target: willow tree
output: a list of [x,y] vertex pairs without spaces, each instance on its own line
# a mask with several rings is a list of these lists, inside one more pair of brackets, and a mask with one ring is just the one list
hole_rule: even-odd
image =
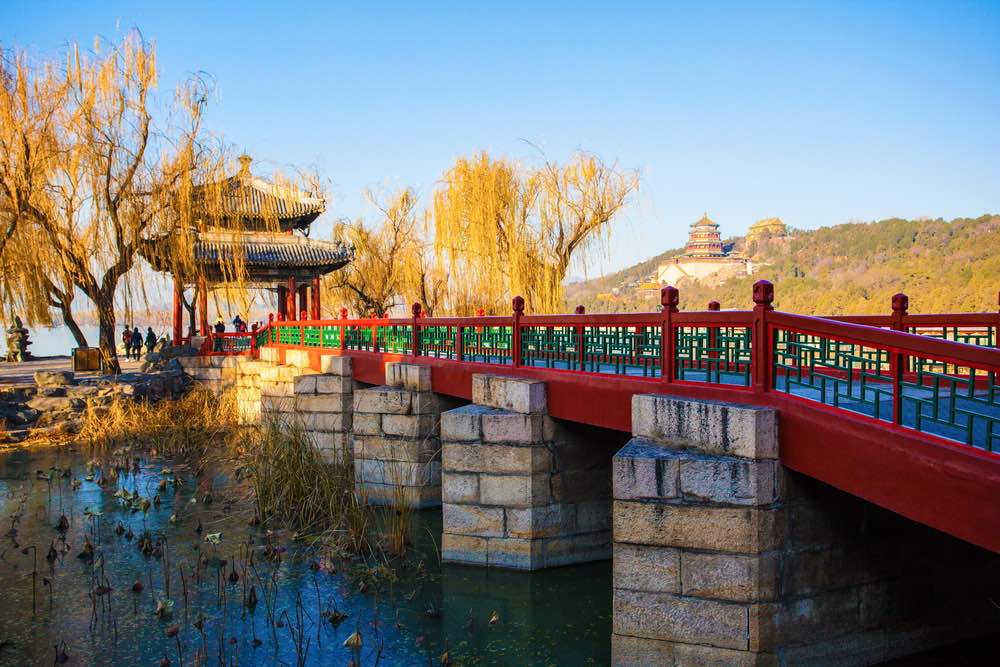
[[353,245],[355,249],[355,259],[343,269],[334,273],[325,280],[330,302],[344,304],[357,316],[385,317],[393,307],[405,303],[421,246],[419,228],[416,210],[417,201],[413,190],[405,189],[395,195],[387,205],[382,204],[370,193],[366,194],[369,200],[380,212],[382,219],[376,227],[370,227],[361,219],[340,222],[335,225],[334,236]]
[[[11,237],[20,233],[48,246],[57,268],[96,306],[99,326],[99,344],[110,370],[119,371],[115,341],[115,297],[125,281],[141,279],[134,267],[140,245],[169,236],[174,230],[193,227],[191,200],[194,179],[205,176],[204,151],[198,140],[207,91],[199,80],[188,81],[176,90],[170,115],[155,124],[157,69],[154,49],[134,33],[107,49],[97,42],[89,54],[74,47],[61,67],[49,62],[32,68],[24,55],[11,60],[0,78],[4,99],[15,100],[16,113],[4,112],[0,116],[0,137],[5,141],[32,140],[5,163],[3,198]],[[2,249],[6,263],[15,247],[9,244]]]
[[470,314],[480,305],[498,313],[506,310],[513,295],[521,294],[533,312],[555,312],[564,308],[563,283],[570,266],[607,237],[611,221],[638,186],[638,176],[605,164],[593,155],[580,153],[565,167],[548,162],[540,169],[527,169],[503,159],[494,159],[484,152],[473,157],[459,159],[443,178],[443,184],[434,195],[435,249],[444,266],[448,267],[449,308],[460,314]]

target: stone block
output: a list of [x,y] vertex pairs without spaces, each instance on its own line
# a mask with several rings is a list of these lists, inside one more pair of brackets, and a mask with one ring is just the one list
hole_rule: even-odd
[[677,448],[691,448],[705,453],[737,456],[755,459],[773,459],[778,457],[777,413],[774,409],[705,400],[679,398],[670,396],[646,394],[633,396],[632,411],[633,434]]
[[28,408],[39,412],[64,411],[83,411],[86,407],[86,403],[83,399],[64,396],[54,396],[50,397],[40,396],[27,401]]
[[505,523],[504,510],[500,508],[452,504],[445,503],[442,509],[443,533],[473,535],[479,537],[504,537],[504,527]]
[[614,543],[613,566],[614,588],[619,588],[639,591],[673,593],[680,593],[680,551],[674,548]]
[[414,391],[421,392],[432,392],[432,370],[430,366],[415,364],[402,364],[403,372],[403,384],[404,388]]
[[300,374],[289,366],[281,365],[275,365],[261,370],[260,377],[262,382],[281,383],[292,383],[294,378]]
[[259,356],[261,360],[276,363],[280,363],[281,359],[280,352],[281,354],[281,349],[272,347],[262,347],[259,352]]
[[298,417],[303,429],[308,431],[329,432],[344,432],[350,430],[351,420],[351,413],[299,412]]
[[440,485],[441,481],[440,463],[436,461],[422,462],[364,459],[355,458],[355,482],[405,486]]
[[192,378],[199,381],[203,381],[222,380],[222,369],[213,367],[193,367],[186,369],[186,373]]
[[349,441],[348,434],[335,432],[313,431],[304,431],[304,435],[311,441],[316,448],[321,449],[334,449],[340,451],[347,450]]
[[488,542],[487,538],[463,534],[456,534],[445,532],[442,534],[441,549],[441,557],[444,562],[460,563],[487,566]]
[[715,507],[675,505],[615,500],[613,511],[614,538],[616,542],[621,542],[740,553],[755,553],[778,548],[782,545],[783,529],[780,509]]
[[541,540],[543,548],[543,562],[537,567],[558,567],[578,563],[607,560],[612,557],[612,545],[610,531],[583,533],[562,535]]
[[545,415],[539,414],[525,414],[507,411],[484,413],[482,419],[482,433],[484,442],[504,442],[530,444],[543,442],[545,433],[545,421],[550,419]]
[[487,565],[491,567],[525,570],[537,569],[541,567],[543,546],[539,542],[528,539],[508,537],[490,538],[487,543]]
[[381,386],[353,392],[353,409],[355,413],[406,414],[412,414],[412,393],[404,390]]
[[413,414],[435,414],[439,412],[439,401],[437,395],[431,392],[412,392],[411,409]]
[[295,401],[296,409],[301,412],[323,412],[350,413],[352,404],[351,395],[347,394],[328,394],[326,395],[299,395],[295,397]]
[[384,506],[400,506],[421,509],[441,507],[441,490],[439,485],[406,486],[365,483],[356,487],[355,491],[364,502],[371,505]]
[[353,413],[353,431],[355,435],[382,435],[381,422],[383,416],[379,413]]
[[612,634],[612,654],[611,663],[612,667],[660,666],[667,667],[675,665],[673,648],[674,644],[670,642],[640,637]]
[[442,481],[441,485],[442,499],[443,503],[475,504],[479,502],[479,475],[474,473],[461,473],[444,471],[442,475]]
[[490,408],[474,405],[468,405],[459,408],[442,412],[440,416],[440,431],[442,441],[482,441],[482,415],[492,412]]
[[[773,653],[762,653],[754,651],[744,651],[692,644],[674,644],[673,649],[675,664],[679,666],[690,667],[777,667],[779,664],[777,656]],[[804,664],[802,663],[790,662],[786,664]]]
[[472,378],[472,387],[473,403],[480,405],[527,414],[540,414],[546,412],[547,408],[545,386],[544,381],[519,378],[500,375],[474,374]]
[[544,447],[501,445],[464,444],[444,442],[442,446],[442,464],[444,469],[459,472],[480,472],[502,474],[524,474],[548,471],[551,464],[551,453]]
[[480,502],[485,505],[494,505],[523,508],[547,504],[550,499],[548,484],[548,476],[543,474],[502,475],[482,474],[479,482]]
[[403,388],[404,382],[404,377],[403,364],[400,362],[385,362],[384,369],[385,385],[394,388]]
[[269,396],[294,398],[294,388],[291,382],[278,382],[262,381],[260,389],[262,396]]
[[381,427],[385,435],[398,436],[409,438],[428,438],[434,436],[437,429],[437,420],[435,416],[430,414],[399,415],[395,414],[387,414],[382,417]]
[[619,589],[613,591],[613,631],[618,634],[650,638],[683,643],[703,644],[722,648],[743,649],[748,648],[748,607],[743,604],[678,596],[670,593],[660,593]]
[[317,394],[344,394],[353,392],[353,382],[349,376],[343,376],[328,374],[324,374],[314,376],[316,385],[315,389]]
[[682,591],[684,595],[746,602],[774,600],[777,594],[780,562],[778,551],[751,555],[685,552],[681,553]]
[[326,354],[320,356],[320,369],[321,373],[344,377],[348,377],[352,376],[352,364],[350,356],[332,355]]
[[286,349],[285,354],[285,364],[302,369],[310,368],[310,354],[308,350]]
[[776,471],[780,464],[774,460],[762,460],[758,461],[726,457],[682,459],[680,463],[680,474],[681,492],[686,500],[737,505],[767,505],[777,501],[775,483]]
[[293,390],[296,395],[316,395],[316,375],[303,375],[293,378]]
[[286,396],[276,396],[262,395],[260,402],[262,411],[277,413],[293,413],[295,409],[295,398]]
[[626,500],[653,499],[664,499],[677,497],[679,490],[679,463],[676,453],[644,438],[635,437],[631,440],[613,457],[613,492],[616,499]]
[[[552,537],[572,533],[575,528],[575,505],[554,504],[540,507],[530,507],[522,509],[508,508],[506,512],[506,535],[512,537],[535,540],[541,538]],[[482,494],[485,475],[480,480]]]
[[759,605],[763,611],[773,614],[773,637],[766,637],[765,648],[769,642],[784,645],[818,641],[847,633],[860,627],[860,587],[852,587],[844,589],[821,593],[811,597],[786,600],[779,606],[769,605]]
[[436,440],[405,440],[385,437],[378,435],[360,435],[355,432],[354,437],[354,447],[355,455],[361,458],[389,461],[402,461],[423,462],[434,460],[438,452],[438,446]]
[[63,387],[73,384],[73,371],[35,371],[34,377],[35,383],[39,388],[46,387]]

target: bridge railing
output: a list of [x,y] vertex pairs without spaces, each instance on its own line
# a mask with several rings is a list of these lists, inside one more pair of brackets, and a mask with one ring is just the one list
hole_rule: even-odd
[[226,356],[249,355],[254,354],[257,347],[258,332],[226,332],[224,333],[211,333],[207,336],[202,344],[199,354],[203,356]]
[[347,319],[311,321],[273,321],[257,335],[258,344],[422,357],[472,364],[548,369],[555,372],[637,377],[691,387],[706,386],[742,394],[776,393],[791,400],[812,402],[821,410],[843,411],[991,451],[1000,450],[1000,352],[998,348],[999,313],[910,315],[905,295],[894,295],[891,314],[819,318],[773,311],[773,286],[764,280],[754,285],[754,310],[723,310],[713,301],[707,311],[679,312],[679,293],[673,286],[662,289],[660,313],[588,314],[579,306],[574,314],[525,315],[523,298],[515,297],[511,316],[424,317],[420,304],[414,304],[411,318]]

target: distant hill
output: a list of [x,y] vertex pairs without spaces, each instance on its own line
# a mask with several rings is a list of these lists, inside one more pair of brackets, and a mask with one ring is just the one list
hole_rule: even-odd
[[[704,309],[709,300],[718,300],[724,308],[744,309],[751,307],[751,287],[754,281],[764,278],[775,283],[775,308],[803,314],[888,313],[891,295],[900,291],[910,295],[911,312],[996,311],[1000,277],[1000,215],[985,215],[976,219],[961,218],[950,221],[889,219],[870,223],[851,223],[805,231],[793,230],[788,237],[747,242],[742,236],[727,240],[736,250],[745,254],[758,266],[753,276],[734,278],[713,287],[687,279],[678,283],[682,310]],[[585,305],[588,312],[623,312],[656,310],[659,302],[655,281],[656,267],[684,251],[678,247],[610,275],[566,286],[567,306]]]

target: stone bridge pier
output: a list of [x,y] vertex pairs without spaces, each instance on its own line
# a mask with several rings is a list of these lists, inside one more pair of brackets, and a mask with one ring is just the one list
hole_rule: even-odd
[[633,438],[614,458],[613,656],[615,665],[869,665],[971,636],[1000,631],[1000,612],[990,603],[988,589],[997,590],[998,561],[994,555],[880,509],[857,498],[785,469],[779,462],[778,414],[771,409],[653,395],[633,397]]
[[370,503],[386,505],[397,504],[417,508],[439,507],[441,503],[441,456],[440,431],[441,413],[464,402],[432,392],[431,367],[392,361],[385,365],[385,385],[359,389],[353,395],[353,449],[356,490]]
[[443,527],[442,559],[451,562],[530,570],[609,558],[611,554],[610,523],[610,460],[617,443],[583,437],[580,430],[551,418],[547,412],[544,382],[494,375],[473,375],[472,382],[473,403],[441,414]]

